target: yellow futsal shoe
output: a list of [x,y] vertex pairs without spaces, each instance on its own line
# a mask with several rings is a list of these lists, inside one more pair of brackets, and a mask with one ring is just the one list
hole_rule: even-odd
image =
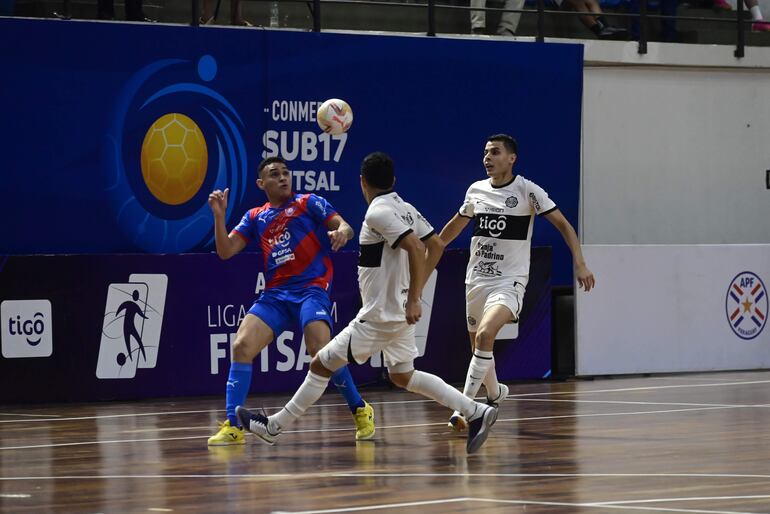
[[219,431],[208,439],[208,446],[218,446],[241,445],[245,444],[245,433],[243,429],[231,425],[229,420],[227,420],[222,423],[219,423]]
[[353,416],[356,426],[356,440],[368,440],[373,438],[375,433],[374,411],[371,405],[364,401],[364,407],[357,408],[356,412]]

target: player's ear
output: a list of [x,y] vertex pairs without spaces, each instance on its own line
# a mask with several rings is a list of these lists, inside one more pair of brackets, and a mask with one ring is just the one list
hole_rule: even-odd
[[260,178],[259,177],[256,181],[256,184],[259,189],[264,190],[264,183],[262,179]]

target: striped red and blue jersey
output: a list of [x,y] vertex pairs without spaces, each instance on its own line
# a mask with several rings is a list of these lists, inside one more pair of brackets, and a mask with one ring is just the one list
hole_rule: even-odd
[[240,236],[248,243],[258,239],[263,255],[266,278],[266,289],[279,287],[293,289],[317,286],[328,291],[331,285],[333,274],[333,266],[329,255],[331,248],[327,232],[327,223],[336,213],[332,205],[323,198],[313,194],[295,194],[293,198],[277,208],[271,206],[269,202],[246,212],[239,223],[231,233]]

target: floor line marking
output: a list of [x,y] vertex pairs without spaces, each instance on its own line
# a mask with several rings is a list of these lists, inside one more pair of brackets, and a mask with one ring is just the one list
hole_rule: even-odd
[[628,479],[651,478],[682,478],[705,479],[711,478],[746,479],[763,479],[770,480],[770,474],[695,473],[470,473],[466,472],[448,473],[396,473],[374,472],[322,472],[310,473],[236,474],[131,474],[39,476],[12,476],[0,477],[0,481],[71,480],[179,479],[266,479],[270,480],[292,478],[309,480],[323,478],[486,478],[531,478],[535,479],[552,478],[585,478]]
[[[536,421],[577,418],[625,416],[674,413],[743,408],[741,407],[702,407],[700,408],[668,409],[667,410],[606,413],[583,414],[548,416],[521,418],[498,419],[497,423]],[[138,439],[74,442],[46,444],[42,445],[32,445],[0,447],[0,451],[60,447],[99,444],[115,444],[141,442],[170,441],[198,439],[209,436],[184,436],[182,437]],[[376,427],[381,430],[392,429],[431,427],[446,427],[446,421],[444,422],[398,425],[380,426]],[[331,427],[321,427],[323,428],[286,431],[283,434],[301,433],[332,432],[353,431],[354,427],[337,428]]]
[[723,500],[766,499],[770,498],[770,495],[741,495],[737,496],[721,496],[699,497],[686,497],[664,498],[660,498],[637,500],[611,501],[603,502],[595,502],[594,505],[625,505],[645,503],[681,502],[684,501],[710,501]]
[[271,514],[325,514],[368,511],[441,504],[464,502],[480,502],[515,505],[560,506],[578,508],[596,508],[650,511],[663,512],[672,512],[710,514],[753,514],[747,512],[694,509],[688,509],[657,507],[626,506],[602,504],[529,500],[509,500],[486,498],[450,498],[441,500],[431,500],[401,503],[381,504],[366,506],[296,511],[275,511]]
[[[621,392],[654,390],[680,388],[709,387],[716,387],[742,385],[769,384],[770,380],[761,380],[759,381],[716,383],[692,384],[682,384],[659,386],[651,386],[627,388],[588,390],[558,391],[552,391],[514,394],[508,395],[507,399],[513,399],[536,396],[580,395],[587,394]],[[63,418],[19,420],[0,420],[0,423],[37,422],[62,421],[90,420],[135,417],[188,414],[215,413],[221,413],[224,409],[209,409],[205,410],[165,411],[145,413],[135,413],[89,416],[83,416]],[[409,400],[402,400],[378,402],[369,402],[373,405],[380,405],[433,402],[433,400],[423,399],[411,399]],[[344,403],[334,403],[330,404],[322,404],[311,406],[316,408],[323,407],[340,407],[348,405]],[[272,407],[263,407],[267,410],[280,410],[284,405]]]

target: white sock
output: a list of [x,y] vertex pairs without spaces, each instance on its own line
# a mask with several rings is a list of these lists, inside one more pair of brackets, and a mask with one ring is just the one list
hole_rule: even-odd
[[759,4],[754,6],[749,9],[753,20],[756,21],[761,21],[763,20],[763,16],[761,12]]
[[483,380],[483,385],[485,386],[487,398],[494,399],[498,395],[499,391],[499,384],[496,372],[495,361],[492,357],[492,362],[490,367],[487,372]]
[[271,433],[278,433],[291,423],[304,414],[304,412],[322,396],[328,384],[330,378],[321,376],[309,371],[304,381],[291,399],[280,412],[268,417],[269,423],[268,428]]
[[406,389],[432,399],[445,406],[453,409],[461,413],[469,420],[473,418],[477,413],[477,408],[479,413],[483,411],[484,406],[474,401],[446,383],[439,377],[428,373],[415,370],[407,385]]
[[486,375],[493,363],[493,352],[476,349],[469,366],[463,393],[470,398],[475,398]]

